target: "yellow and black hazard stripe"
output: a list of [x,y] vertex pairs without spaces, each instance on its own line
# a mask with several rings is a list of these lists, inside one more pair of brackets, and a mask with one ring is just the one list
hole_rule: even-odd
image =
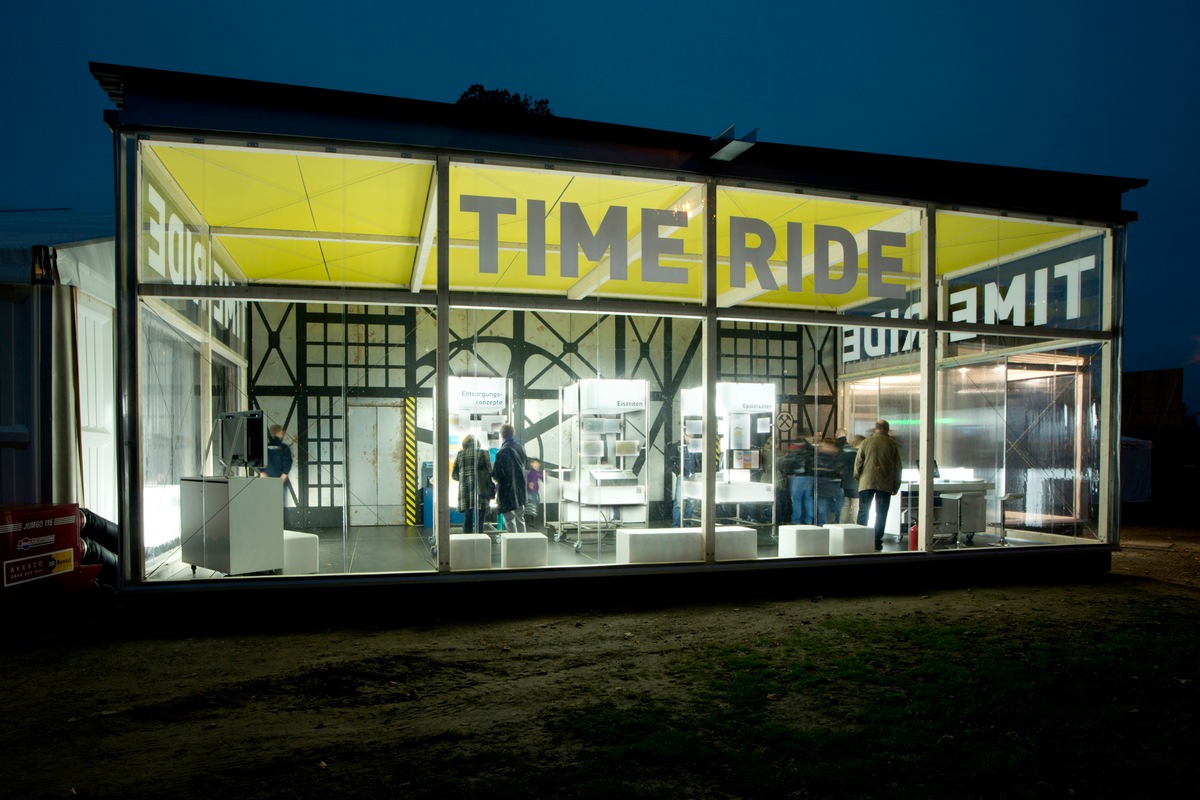
[[411,526],[421,525],[422,521],[418,517],[418,499],[420,489],[418,485],[416,418],[416,398],[408,396],[405,400],[403,421],[404,435],[404,471],[405,523]]

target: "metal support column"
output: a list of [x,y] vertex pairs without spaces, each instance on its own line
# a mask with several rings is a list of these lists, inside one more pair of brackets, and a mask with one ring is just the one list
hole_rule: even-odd
[[1109,279],[1105,281],[1103,290],[1110,293],[1104,304],[1103,330],[1112,334],[1111,340],[1102,347],[1099,423],[1101,427],[1099,439],[1100,450],[1101,486],[1108,489],[1099,493],[1098,522],[1103,527],[1103,540],[1111,544],[1120,544],[1120,447],[1121,435],[1120,401],[1122,388],[1123,334],[1123,308],[1125,264],[1126,231],[1124,227],[1115,228],[1106,238],[1104,256]]
[[716,462],[713,456],[717,439],[716,408],[716,384],[719,376],[720,330],[717,312],[716,251],[716,180],[707,179],[704,216],[706,224],[703,287],[705,315],[703,325],[703,357],[702,380],[705,393],[701,458],[703,481],[704,485],[701,518],[705,547],[704,560],[710,563],[715,562],[716,480]]
[[433,461],[433,484],[435,501],[434,532],[437,543],[437,564],[439,572],[449,572],[449,543],[450,525],[449,502],[449,444],[448,389],[450,337],[449,317],[450,247],[449,224],[450,213],[449,158],[443,155],[437,158],[436,240],[437,280],[436,294],[437,300],[435,389]]
[[116,335],[121,345],[116,350],[117,438],[121,450],[118,473],[118,521],[121,534],[119,588],[123,588],[129,581],[145,581],[145,559],[140,555],[144,550],[142,497],[142,451],[140,431],[140,388],[138,378],[141,344],[139,328],[138,267],[138,173],[138,142],[136,136],[118,131],[114,133],[115,163],[115,198],[117,219],[123,222],[116,229],[115,254],[117,276]]
[[939,342],[936,331],[939,308],[936,263],[936,207],[926,206],[924,217],[924,232],[922,274],[922,312],[925,325],[920,349],[921,359],[921,387],[919,413],[921,434],[919,444],[919,462],[924,466],[919,473],[918,538],[916,549],[932,550],[934,539],[932,535],[934,519],[933,466],[935,462],[936,440],[937,352]]

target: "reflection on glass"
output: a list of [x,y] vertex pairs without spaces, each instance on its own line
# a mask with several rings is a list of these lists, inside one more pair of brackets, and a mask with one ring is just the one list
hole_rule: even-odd
[[[1001,357],[940,360],[937,375],[934,482],[936,493],[934,547],[960,547],[978,544],[1010,545],[1099,539],[1099,427],[1097,417],[1088,410],[1097,406],[1101,345],[1042,350],[1029,346]],[[889,419],[906,462],[905,481],[915,485],[901,495],[906,510],[916,508],[915,486],[919,478],[918,450],[919,376],[915,371],[857,379],[846,375],[841,395],[851,434],[870,428],[874,419]],[[992,338],[985,343],[990,351],[1003,351],[1004,340]],[[912,521],[901,517],[901,527]]]
[[[1002,217],[938,212],[937,271],[944,294],[945,318],[955,322],[1007,325],[1015,327],[1048,327],[1099,331],[1103,327],[1102,302],[1104,288],[1106,235],[1102,229]],[[975,338],[968,334],[954,333],[950,341],[968,341]]]
[[200,474],[207,454],[204,449],[205,431],[200,415],[200,399],[195,393],[199,386],[202,367],[198,348],[148,310],[142,317],[142,348],[141,427],[143,490],[143,541],[146,572],[153,577],[162,564],[177,555],[180,544],[180,504],[179,483],[182,476]]

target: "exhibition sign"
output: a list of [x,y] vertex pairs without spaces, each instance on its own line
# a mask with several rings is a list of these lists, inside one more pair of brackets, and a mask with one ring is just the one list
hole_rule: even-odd
[[[1013,328],[1048,327],[1092,331],[1101,330],[1101,297],[1104,236],[1099,235],[966,275],[945,278],[946,318],[952,322],[1008,326]],[[910,329],[854,327],[842,329],[842,363],[849,363],[919,350],[925,332]],[[903,304],[880,303],[865,309],[873,317],[912,320],[921,317],[920,299]],[[976,333],[948,332],[949,341],[958,342],[975,338]]]
[[[808,191],[720,186],[710,200],[705,184],[692,181],[451,162],[449,220],[437,220],[437,174],[431,162],[402,158],[351,158],[337,154],[288,154],[282,150],[154,144],[143,145],[139,273],[143,282],[217,287],[261,282],[324,286],[366,284],[420,292],[437,287],[437,231],[449,229],[449,286],[452,291],[564,296],[573,300],[608,297],[699,304],[713,280],[719,307],[751,306],[827,310],[844,316],[919,318],[927,209],[916,205],[819,196]],[[1084,227],[992,216],[939,212],[935,260],[948,322],[1100,329],[1096,303],[1103,266],[1102,235]],[[916,333],[846,330],[846,362],[915,348]],[[214,331],[230,344],[244,339],[246,321],[236,301],[216,300],[209,305]],[[177,301],[180,311],[199,323],[199,303]],[[1074,255],[1062,255],[1086,236],[1093,242]]]

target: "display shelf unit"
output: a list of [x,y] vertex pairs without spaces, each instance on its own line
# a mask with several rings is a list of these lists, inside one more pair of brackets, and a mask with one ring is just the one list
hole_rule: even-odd
[[620,527],[644,527],[648,521],[648,488],[643,456],[645,450],[648,413],[648,383],[643,380],[588,379],[560,389],[559,419],[560,445],[558,475],[561,488],[554,541],[570,542],[579,553],[585,545],[593,545],[599,550],[605,543],[607,534]]
[[[696,472],[682,480],[683,498],[698,507],[704,491],[703,470],[716,466],[715,504],[727,507],[730,512],[719,516],[722,522],[773,526],[775,519],[775,432],[773,422],[776,410],[776,389],[773,383],[718,383],[716,387],[716,429],[718,442],[710,446],[703,441],[704,390],[698,387],[681,391],[681,420],[679,464],[686,464],[690,458]],[[697,513],[683,523],[700,524]]]

